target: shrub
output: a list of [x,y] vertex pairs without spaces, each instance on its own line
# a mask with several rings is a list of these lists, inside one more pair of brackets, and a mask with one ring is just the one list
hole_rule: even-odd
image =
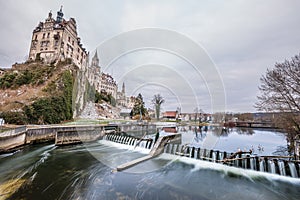
[[28,122],[28,120],[26,114],[25,116],[23,112],[14,112],[9,111],[1,113],[0,114],[0,118],[3,118],[4,119],[6,123],[13,124],[21,125],[29,123]]

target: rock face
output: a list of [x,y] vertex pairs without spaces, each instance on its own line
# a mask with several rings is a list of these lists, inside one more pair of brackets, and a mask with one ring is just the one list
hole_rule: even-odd
[[79,117],[79,118],[88,119],[99,119],[100,116],[99,115],[96,110],[95,104],[92,102],[87,102],[84,108]]
[[100,103],[87,102],[83,110],[79,116],[79,118],[86,119],[116,119],[120,118],[120,109],[112,106],[106,102]]

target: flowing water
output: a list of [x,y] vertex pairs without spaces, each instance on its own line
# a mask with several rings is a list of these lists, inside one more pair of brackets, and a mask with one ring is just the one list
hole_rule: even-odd
[[[138,147],[101,140],[92,143],[59,147],[50,144],[27,146],[15,153],[0,155],[0,199],[41,199],[45,200],[60,199],[197,199],[202,200],[223,199],[227,200],[236,199],[274,200],[279,199],[300,199],[300,179],[236,168],[210,162],[198,160],[193,158],[181,157],[165,153],[159,156],[121,172],[114,172],[113,169],[119,165],[148,154],[150,150]],[[262,162],[262,168],[267,164]]]

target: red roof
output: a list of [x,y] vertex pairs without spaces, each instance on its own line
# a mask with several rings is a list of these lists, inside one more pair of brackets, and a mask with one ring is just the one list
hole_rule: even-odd
[[176,127],[163,127],[163,129],[165,132],[172,133],[177,133]]
[[163,117],[174,118],[176,118],[177,112],[175,111],[166,111],[163,115]]

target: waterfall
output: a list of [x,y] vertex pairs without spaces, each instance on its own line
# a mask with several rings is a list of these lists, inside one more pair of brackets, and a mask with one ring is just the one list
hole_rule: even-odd
[[219,159],[222,160],[224,159],[224,153],[221,153],[220,151],[219,155]]
[[137,139],[132,140],[134,141],[133,144],[135,146],[137,142]]
[[292,177],[297,178],[298,178],[298,176],[296,168],[294,163],[290,162],[289,161],[288,166],[289,166]]
[[125,143],[125,144],[129,145],[129,143],[130,137],[127,137]]
[[179,144],[174,144],[174,146],[172,154],[175,154],[176,156],[176,152],[177,152],[179,148]]
[[265,172],[265,161],[263,160],[262,159],[259,163],[259,171],[264,172]]
[[[247,162],[246,164],[247,160],[245,159],[244,159],[239,162],[243,162],[241,164],[243,165],[240,167],[244,168],[247,168]],[[245,158],[244,154],[243,156],[242,154],[241,158]]]
[[269,162],[268,160],[269,168],[269,172],[273,173],[271,174],[276,174],[276,170],[274,161],[270,160]]
[[122,144],[126,144],[126,141],[127,137],[123,136],[122,137]]
[[283,161],[278,161],[278,163],[280,175],[286,176],[285,166]]
[[171,148],[169,153],[172,154],[173,154],[175,148],[175,144],[170,144],[171,146]]
[[117,142],[120,143],[121,143],[121,140],[122,136],[117,136]]
[[252,170],[256,170],[255,163],[255,158],[251,158],[250,161],[250,169]]
[[212,152],[212,161],[215,162],[216,162],[216,152],[214,152],[216,151]]
[[129,145],[133,145],[133,138],[130,138],[129,143]]

